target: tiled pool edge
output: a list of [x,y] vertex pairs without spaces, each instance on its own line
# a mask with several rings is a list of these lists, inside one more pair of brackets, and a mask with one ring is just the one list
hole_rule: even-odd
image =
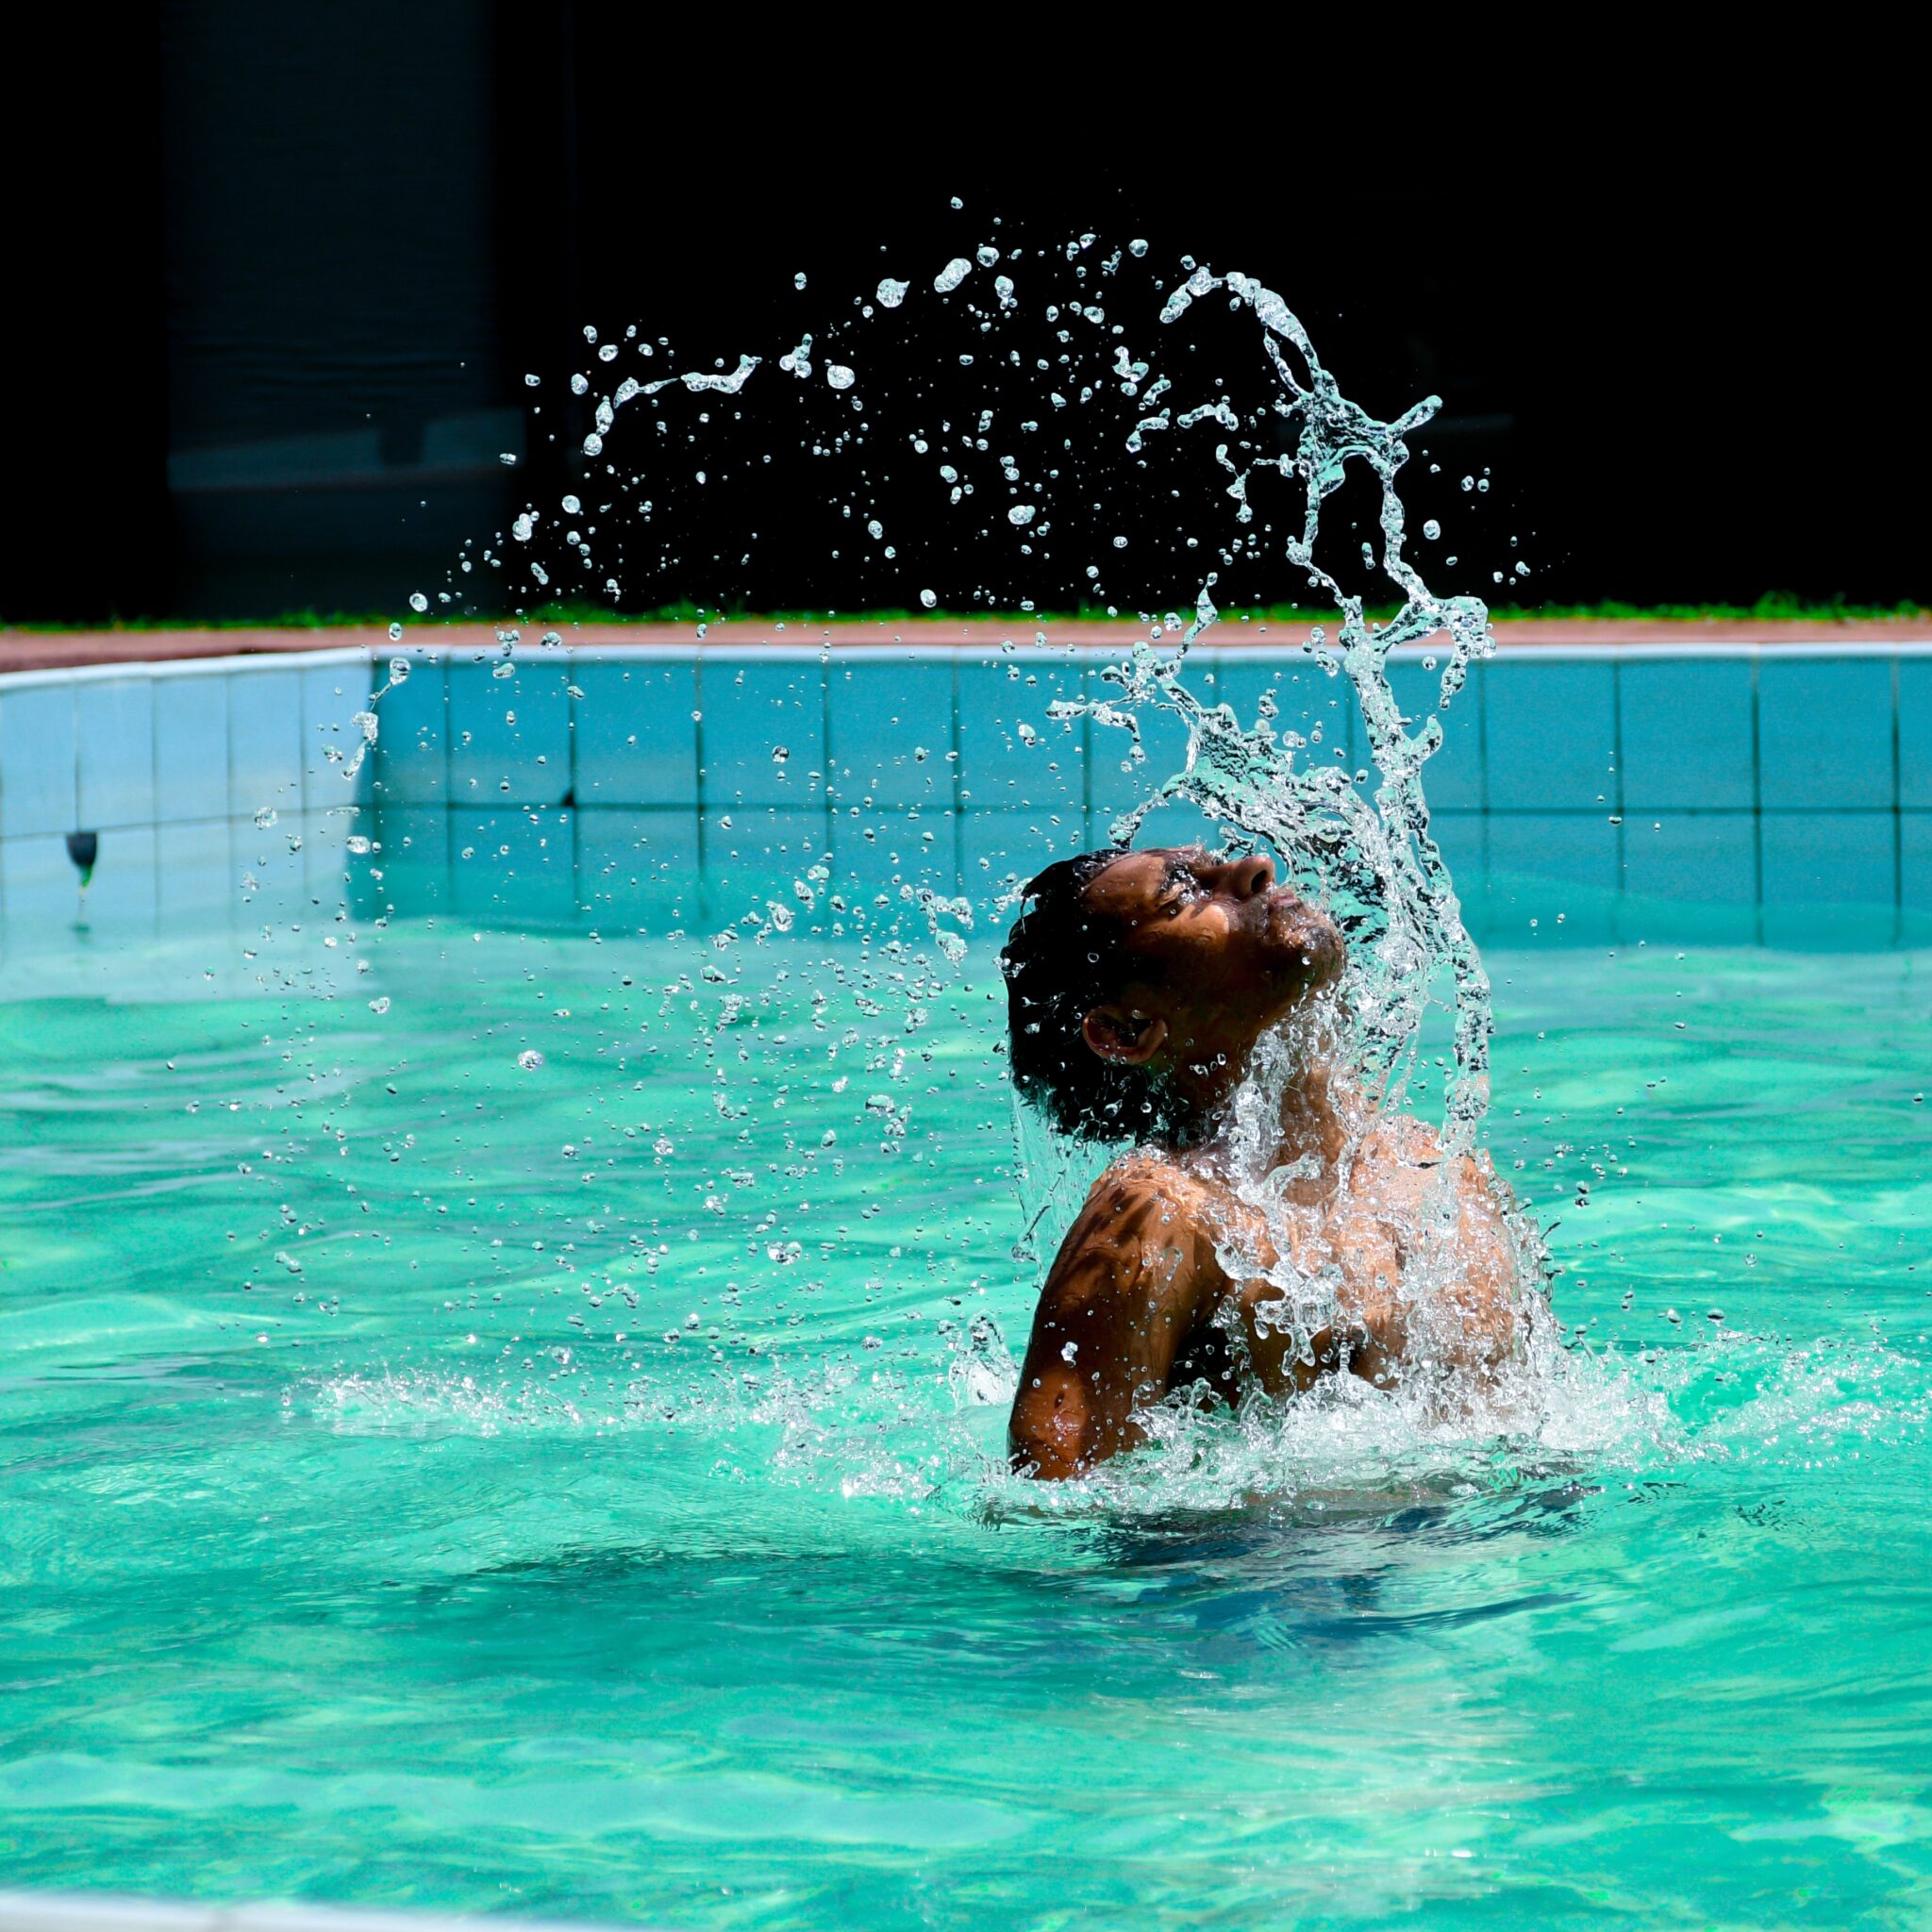
[[[425,723],[496,737],[518,769],[489,795],[511,806],[616,804],[631,807],[798,804],[811,754],[860,762],[870,782],[937,719],[868,716],[867,699],[951,667],[947,742],[969,809],[1064,802],[1072,788],[1034,782],[1025,795],[991,791],[975,758],[1009,764],[1016,746],[1006,724],[975,749],[960,733],[962,686],[1023,678],[1014,709],[1045,730],[1042,670],[1080,686],[1115,654],[1100,646],[1027,646],[1008,657],[954,643],[854,647],[718,642],[519,648],[492,662],[475,652],[405,645],[413,677],[377,707],[386,725],[368,773],[398,768],[408,731]],[[1547,645],[1476,666],[1448,722],[1450,741],[1430,767],[1432,803],[1444,811],[1932,809],[1932,640],[1900,640],[1887,645]],[[371,799],[331,779],[327,749],[353,751],[352,725],[384,654],[336,650],[0,674],[0,838],[250,814],[264,805],[313,811]],[[1709,724],[1709,695],[1725,688],[1751,711],[1751,793],[1694,798],[1631,788],[1626,765],[1646,766],[1646,739],[1683,741],[1682,713],[1694,705]],[[572,689],[576,670],[658,671],[670,697],[683,667],[692,675],[689,703],[641,706],[650,744],[618,786],[586,795],[575,748],[590,699]],[[1324,684],[1309,655],[1260,644],[1203,644],[1193,658],[1212,690],[1250,714],[1265,666],[1307,694]],[[804,737],[790,772],[735,783],[751,752],[766,762],[773,746],[737,742],[784,727],[788,702]],[[1562,715],[1560,742],[1494,744],[1491,713],[1541,726]],[[1420,709],[1428,700],[1420,647],[1393,653],[1400,698]],[[735,691],[763,694],[778,716],[759,716],[754,704],[720,705],[713,671],[729,666]],[[210,729],[226,736],[227,793],[215,797],[207,760]],[[1584,798],[1572,779],[1598,761],[1624,782]],[[1082,803],[1115,808],[1092,793],[1089,730],[1079,732]],[[490,698],[524,697],[524,715],[506,730]],[[1670,744],[1647,758],[1652,771],[1678,762]],[[1858,693],[1859,667],[1890,689]],[[1334,722],[1353,737],[1352,707],[1339,707]],[[391,802],[429,802],[401,783]],[[1831,747],[1829,760],[1777,752]],[[1644,704],[1629,702],[1632,682],[1650,686]],[[1830,666],[1823,680],[1806,678],[1805,665]],[[834,704],[841,676],[856,703]],[[1732,776],[1748,770],[1740,741]]]
[[[74,891],[66,834],[96,831],[122,876],[163,857],[227,870],[265,808],[308,828],[310,890],[325,883],[355,815],[475,814],[479,831],[571,807],[601,854],[628,824],[675,866],[791,833],[864,857],[860,829],[920,841],[949,815],[950,873],[966,886],[985,883],[987,857],[1095,842],[1174,746],[1156,739],[1141,774],[1119,776],[1101,726],[1046,723],[1053,690],[1091,689],[1113,646],[1060,644],[990,653],[982,644],[771,644],[748,640],[517,648],[508,658],[430,644],[37,671],[0,675],[0,911]],[[1477,666],[1427,776],[1440,834],[1461,877],[1547,878],[1591,892],[1727,905],[1843,904],[1932,915],[1932,641],[1903,637],[1884,644],[1541,645]],[[1197,650],[1202,684],[1252,717],[1262,684],[1276,681],[1284,728],[1324,716],[1329,752],[1359,760],[1347,691],[1298,649],[1233,642]],[[350,722],[392,654],[413,670],[378,706],[384,733],[356,784],[325,755],[360,741]],[[1399,696],[1419,712],[1431,695],[1421,647],[1394,654]]]

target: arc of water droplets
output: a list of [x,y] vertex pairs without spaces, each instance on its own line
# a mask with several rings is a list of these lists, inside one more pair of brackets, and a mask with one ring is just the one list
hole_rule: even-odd
[[[1214,458],[1230,474],[1237,522],[1252,523],[1247,482],[1257,468],[1304,479],[1304,526],[1286,553],[1343,611],[1336,657],[1321,659],[1351,678],[1380,781],[1371,802],[1334,766],[1295,766],[1304,741],[1291,732],[1277,738],[1265,718],[1244,730],[1227,707],[1206,708],[1178,680],[1188,649],[1215,616],[1208,578],[1177,659],[1165,663],[1145,644],[1106,674],[1125,699],[1062,702],[1048,708],[1055,716],[1081,714],[1133,734],[1135,761],[1142,758],[1133,707],[1177,714],[1189,733],[1185,767],[1111,829],[1123,843],[1159,802],[1179,797],[1276,846],[1306,886],[1320,892],[1353,929],[1346,990],[1362,1067],[1393,1098],[1405,1084],[1438,974],[1445,965],[1455,980],[1455,1069],[1444,1095],[1450,1145],[1468,1147],[1487,1107],[1490,990],[1440,849],[1432,838],[1420,774],[1443,738],[1437,717],[1407,735],[1386,673],[1394,647],[1446,632],[1449,643],[1438,696],[1444,708],[1465,683],[1469,663],[1491,651],[1487,608],[1475,597],[1437,598],[1402,554],[1406,522],[1395,477],[1409,457],[1403,437],[1431,421],[1441,404],[1431,396],[1385,425],[1347,399],[1320,361],[1301,323],[1277,293],[1241,273],[1219,277],[1204,265],[1167,296],[1159,320],[1175,323],[1198,298],[1224,288],[1256,314],[1282,391],[1273,408],[1301,424],[1296,456],[1240,468],[1221,442]],[[1342,484],[1349,459],[1366,460],[1380,483],[1381,569],[1404,595],[1400,613],[1384,626],[1366,624],[1362,597],[1347,593],[1314,555],[1323,501]],[[598,404],[585,453],[598,455],[619,406],[672,386],[736,394],[761,359],[743,355],[731,374],[683,372],[643,385],[628,378]],[[1144,431],[1190,428],[1205,421],[1235,433],[1242,422],[1224,401],[1173,415],[1166,407],[1140,420],[1126,444],[1139,451]],[[949,293],[973,272],[973,262],[957,257],[933,280],[936,291]],[[809,337],[780,362],[799,375],[809,374]],[[877,293],[883,307],[896,307],[909,285],[884,281]],[[841,365],[825,372],[835,388],[854,380]],[[1146,392],[1148,407],[1171,386],[1163,377]],[[1122,373],[1138,382],[1143,371],[1128,360]],[[1282,345],[1286,342],[1306,368],[1299,374]]]
[[[684,372],[646,383],[626,377],[608,397],[600,397],[594,410],[596,428],[584,438],[583,452],[591,457],[602,453],[605,434],[614,424],[615,410],[640,394],[650,395],[680,383],[690,391],[737,394],[763,358],[741,354],[737,368],[728,374]],[[807,337],[801,347],[780,360],[783,367],[793,367],[795,359],[803,359],[812,339]],[[808,362],[800,373],[809,373]]]
[[[1342,395],[1296,317],[1278,294],[1242,274],[1216,276],[1204,265],[1168,297],[1160,321],[1176,322],[1195,299],[1224,287],[1254,311],[1283,391],[1273,407],[1301,425],[1296,456],[1257,466],[1303,478],[1304,524],[1286,553],[1341,609],[1338,660],[1356,691],[1379,782],[1371,802],[1338,766],[1294,762],[1305,742],[1292,732],[1277,737],[1265,717],[1244,729],[1227,706],[1205,707],[1179,680],[1189,648],[1216,617],[1208,577],[1177,657],[1164,661],[1147,642],[1105,674],[1130,706],[1174,712],[1189,733],[1184,768],[1111,828],[1123,844],[1159,803],[1179,798],[1276,846],[1304,886],[1320,893],[1353,930],[1344,990],[1363,1069],[1394,1099],[1405,1087],[1438,975],[1445,966],[1454,982],[1454,1068],[1445,1091],[1445,1135],[1453,1151],[1468,1149],[1489,1104],[1490,981],[1464,924],[1449,870],[1430,831],[1422,769],[1442,743],[1441,718],[1432,715],[1409,735],[1387,675],[1391,650],[1446,633],[1448,643],[1438,692],[1443,709],[1465,684],[1470,664],[1492,650],[1486,606],[1476,597],[1437,597],[1404,556],[1405,514],[1395,481],[1409,454],[1403,438],[1435,417],[1440,399],[1427,397],[1391,423],[1380,423]],[[1385,625],[1366,623],[1362,596],[1347,592],[1315,558],[1323,501],[1341,485],[1349,459],[1366,461],[1380,484],[1381,570],[1403,592],[1402,609]],[[1140,734],[1117,702],[1089,699],[1054,708],[1132,729],[1138,761]],[[1246,471],[1237,469],[1221,444],[1215,456],[1233,474],[1238,520],[1250,522]],[[1297,354],[1307,374],[1293,368],[1283,342]]]

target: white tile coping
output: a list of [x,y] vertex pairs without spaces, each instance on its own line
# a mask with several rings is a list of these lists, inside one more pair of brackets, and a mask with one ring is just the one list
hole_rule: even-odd
[[336,1907],[278,1904],[226,1905],[191,1901],[169,1901],[108,1893],[0,1891],[0,1932],[592,1932],[589,1922],[554,1922],[506,1917],[359,1910]]
[[[1008,655],[986,644],[905,643],[828,646],[709,641],[689,644],[599,642],[544,647],[519,644],[508,653],[514,662],[554,661],[785,662],[832,661],[846,664],[943,660],[995,664]],[[142,660],[0,673],[0,693],[40,686],[150,678],[298,671],[360,663],[374,674],[385,657],[399,655],[465,661],[493,660],[499,653],[420,639],[387,647],[338,646],[324,649],[175,659]],[[1907,658],[1932,657],[1932,637],[1867,641],[1549,644],[1513,646],[1500,639],[1493,662],[1512,663],[1641,660]],[[1206,641],[1194,653],[1206,663],[1289,660],[1306,655],[1299,644]],[[1095,663],[1118,662],[1124,652],[1115,644],[1038,644],[1016,641],[1012,655]],[[1390,661],[1409,662],[1442,654],[1440,645],[1417,644],[1392,649]],[[1163,657],[1175,655],[1176,645],[1165,642],[1155,648]]]
[[282,666],[295,671],[337,665],[372,664],[375,657],[366,647],[336,646],[309,651],[245,654],[226,657],[119,661],[89,665],[42,668],[0,674],[0,691],[62,683],[123,681],[134,678],[226,675],[242,671],[270,671]]

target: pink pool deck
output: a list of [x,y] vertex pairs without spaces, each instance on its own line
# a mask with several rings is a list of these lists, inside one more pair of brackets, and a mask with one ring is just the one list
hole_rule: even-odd
[[[174,630],[42,631],[0,628],[0,673],[345,648],[377,651],[391,648],[387,626],[188,628]],[[1496,624],[1497,645],[1504,651],[1584,645],[1669,647],[1817,644],[1874,651],[1932,640],[1932,620],[1890,619],[1766,623],[1744,620],[1514,620]],[[1145,628],[1133,621],[1072,622],[915,619],[810,622],[736,619],[708,626],[704,641],[713,647],[829,642],[843,647],[919,644],[993,648],[1043,628],[1053,643],[1126,648]],[[698,643],[694,624],[572,625],[560,630],[565,641],[576,645]],[[463,651],[494,648],[494,625],[419,625],[405,629],[408,645]],[[1229,620],[1211,633],[1214,644],[1299,643],[1307,633],[1298,625]],[[525,642],[535,642],[546,626],[527,623],[521,625]]]

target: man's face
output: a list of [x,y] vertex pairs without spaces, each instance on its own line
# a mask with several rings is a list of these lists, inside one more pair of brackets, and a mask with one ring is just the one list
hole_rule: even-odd
[[1217,861],[1199,848],[1158,848],[1121,855],[1090,879],[1083,893],[1086,908],[1113,937],[1130,965],[1120,996],[1091,1014],[1085,1033],[1091,1047],[1108,1057],[1191,1068],[1241,1065],[1260,1034],[1291,1012],[1309,992],[1337,979],[1344,960],[1341,935],[1327,915],[1275,880],[1274,862],[1264,857]]

